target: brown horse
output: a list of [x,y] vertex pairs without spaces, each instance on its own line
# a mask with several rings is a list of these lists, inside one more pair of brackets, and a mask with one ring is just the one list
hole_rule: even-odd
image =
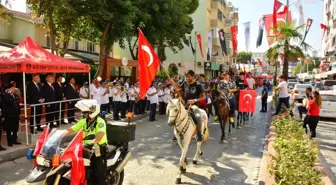
[[[221,129],[222,133],[221,137],[220,142],[223,143],[225,138],[225,130],[226,124],[228,120],[229,116],[230,108],[228,101],[222,98],[220,98],[216,100],[216,105],[218,108],[218,116]],[[231,131],[231,124],[229,124],[229,134]]]

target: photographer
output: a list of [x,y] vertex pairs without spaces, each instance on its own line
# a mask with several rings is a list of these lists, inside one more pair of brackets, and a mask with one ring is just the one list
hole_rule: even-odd
[[299,115],[300,115],[300,119],[302,122],[302,115],[303,113],[307,113],[307,109],[306,108],[309,101],[313,99],[312,94],[312,89],[311,87],[307,87],[305,91],[306,97],[303,101],[303,104],[302,105],[298,107]]

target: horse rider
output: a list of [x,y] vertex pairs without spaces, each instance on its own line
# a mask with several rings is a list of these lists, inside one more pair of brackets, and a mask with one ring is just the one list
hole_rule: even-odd
[[84,118],[77,122],[77,123],[67,130],[68,131],[67,135],[77,132],[83,129],[83,137],[94,134],[96,139],[83,141],[87,148],[94,150],[94,154],[91,158],[91,165],[94,170],[95,184],[100,185],[106,185],[105,175],[106,171],[106,164],[105,157],[107,150],[107,143],[106,124],[104,120],[99,116],[100,110],[100,106],[97,102],[97,100],[91,99],[86,99],[78,101],[74,106],[79,109],[82,113]]
[[236,121],[234,121],[236,105],[236,101],[234,97],[234,93],[238,91],[237,87],[234,81],[232,80],[229,72],[225,72],[223,76],[224,76],[224,79],[219,82],[218,86],[218,90],[221,96],[229,103],[230,109],[229,119],[230,123],[234,123]]
[[[189,70],[186,74],[186,81],[185,81],[179,86],[174,82],[172,81],[176,91],[177,92],[181,95],[181,93],[184,93],[182,97],[184,97],[184,103],[186,106],[190,105],[195,105],[199,106],[199,102],[205,100],[206,98],[205,93],[203,89],[201,83],[197,82],[195,72],[191,70]],[[194,122],[196,123],[197,127],[197,139],[198,143],[203,141],[202,126],[202,122],[200,118],[197,119],[194,112],[193,113],[193,109],[190,109],[190,114]]]

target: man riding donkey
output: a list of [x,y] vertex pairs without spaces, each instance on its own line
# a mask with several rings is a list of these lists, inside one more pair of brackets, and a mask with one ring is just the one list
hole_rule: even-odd
[[[173,84],[175,91],[186,107],[188,109],[190,105],[191,106],[194,105],[199,106],[199,102],[205,100],[206,96],[201,84],[196,80],[195,72],[191,70],[189,70],[186,74],[186,81],[185,81],[180,85],[176,84],[176,82],[172,81],[170,82]],[[202,129],[203,131],[202,124],[202,119],[201,117],[197,117],[195,111],[197,111],[197,108],[196,110],[192,109],[189,109],[190,110],[189,112],[193,120],[197,126],[197,141],[199,142],[203,142],[203,136]],[[174,142],[175,140],[177,138],[174,138]]]

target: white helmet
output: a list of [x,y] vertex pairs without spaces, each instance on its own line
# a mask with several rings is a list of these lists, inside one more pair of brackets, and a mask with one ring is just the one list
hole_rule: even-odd
[[100,106],[97,102],[96,100],[90,99],[86,99],[78,101],[75,105],[75,107],[79,109],[83,112],[89,112],[89,117],[92,118],[96,117],[100,112]]

